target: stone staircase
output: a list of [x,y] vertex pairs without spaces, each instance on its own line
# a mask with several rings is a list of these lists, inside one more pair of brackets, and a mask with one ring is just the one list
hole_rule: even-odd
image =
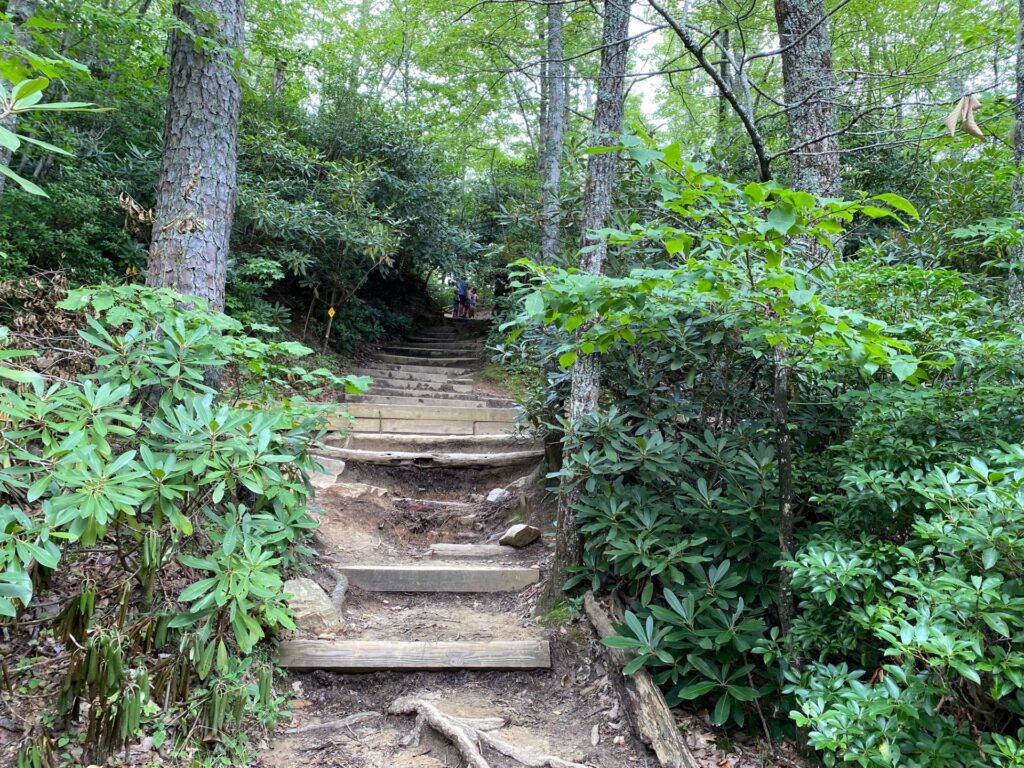
[[[484,347],[474,322],[452,322],[418,331],[400,343],[383,347],[367,365],[353,372],[373,377],[373,384],[363,396],[349,397],[346,411],[356,420],[351,424],[339,421],[339,437],[328,441],[327,458],[344,462],[344,482],[371,483],[390,492],[390,503],[443,508],[456,515],[477,506],[469,500],[471,488],[492,487],[530,472],[543,457],[542,447],[516,434],[517,410],[508,398],[480,391],[472,376],[483,365]],[[552,663],[548,640],[540,629],[496,630],[492,637],[472,629],[502,627],[502,599],[539,583],[539,544],[524,551],[485,542],[437,541],[423,556],[409,557],[407,552],[391,552],[382,560],[378,553],[324,553],[337,564],[332,573],[350,588],[368,596],[362,603],[403,616],[416,610],[426,594],[437,596],[433,608],[458,614],[471,635],[484,634],[467,640],[441,633],[435,637],[409,638],[397,630],[392,638],[352,631],[351,624],[387,627],[388,615],[363,616],[350,623],[350,630],[335,639],[296,638],[280,643],[280,665],[293,670],[331,670],[337,672],[548,669]],[[321,534],[332,534],[330,515],[322,522]],[[323,497],[332,502],[329,488]]]

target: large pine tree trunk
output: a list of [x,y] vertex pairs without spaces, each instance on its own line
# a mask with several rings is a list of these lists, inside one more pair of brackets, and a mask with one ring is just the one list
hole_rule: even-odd
[[218,311],[223,309],[229,242],[237,195],[237,142],[241,89],[236,75],[235,56],[241,56],[244,32],[244,0],[180,0],[174,4],[174,15],[192,34],[177,29],[172,33],[170,79],[161,167],[149,263],[148,284],[157,287],[170,287],[186,295],[203,297]]
[[[628,32],[632,0],[605,0],[601,60],[591,145],[611,146],[618,142],[623,120],[625,75],[629,49]],[[580,267],[582,271],[591,274],[599,274],[603,272],[607,251],[606,241],[593,237],[593,232],[605,227],[611,214],[617,158],[615,151],[589,155],[584,193]],[[580,494],[577,490],[568,490],[565,478],[559,498],[555,555],[544,603],[551,604],[558,597],[571,567],[582,562],[582,537],[578,527],[576,512]],[[569,414],[571,425],[597,410],[600,387],[600,366],[596,356],[580,354],[572,368],[572,387]],[[574,436],[570,433],[566,438],[570,443]]]
[[559,200],[561,163],[564,146],[566,111],[566,93],[564,72],[563,23],[561,0],[550,0],[547,9],[547,53],[545,65],[547,101],[544,119],[543,152],[541,231],[541,250],[543,263],[551,264],[558,253],[560,246],[561,213]]
[[[1019,169],[1024,160],[1024,0],[1019,0],[1019,19],[1016,46],[1016,94],[1014,110],[1014,163]],[[1018,311],[1024,307],[1024,246],[1014,246],[1012,264],[1014,270],[1011,274],[1009,285],[1009,305]],[[1024,212],[1024,177],[1018,175],[1014,177],[1012,201],[1014,210],[1018,212]]]
[[827,197],[838,197],[840,193],[840,171],[831,41],[824,0],[775,0],[775,12],[782,52],[784,88],[790,139],[792,182],[794,188]]
[[[36,15],[37,7],[37,0],[8,0],[6,13],[14,24],[19,25]],[[0,147],[0,165],[9,166],[13,152],[5,147]],[[9,130],[16,131],[17,115],[10,115],[0,123]],[[19,28],[15,33],[15,38],[19,45],[28,46],[29,40],[23,29]],[[0,82],[9,95],[13,84],[0,77]],[[0,196],[4,192],[6,181],[6,176],[0,175]]]

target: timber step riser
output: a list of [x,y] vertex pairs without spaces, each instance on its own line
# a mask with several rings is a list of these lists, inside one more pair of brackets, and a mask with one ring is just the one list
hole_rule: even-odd
[[547,641],[433,642],[362,641],[311,641],[291,640],[280,643],[279,666],[294,670],[309,670],[322,669],[341,672],[412,671],[437,671],[462,669],[483,670],[550,669],[550,649]]
[[468,352],[474,352],[481,353],[485,351],[485,345],[481,343],[473,342],[438,340],[426,340],[404,339],[386,346],[404,347],[422,349],[464,350]]
[[543,450],[510,451],[495,453],[435,453],[420,451],[380,451],[343,448],[334,448],[329,451],[332,458],[342,459],[347,463],[392,466],[414,466],[422,468],[481,468],[508,467],[538,461],[544,456]]
[[[450,389],[446,390],[425,388],[419,389],[407,387],[385,385],[376,383],[363,395],[359,396],[364,398],[377,396],[386,397],[397,397],[423,399],[434,399],[448,401],[456,401],[463,400],[473,403],[484,403],[496,407],[510,407],[514,406],[514,401],[505,398],[487,397],[482,397],[471,399],[466,397],[474,392],[462,392]],[[347,395],[348,399],[353,400],[356,396]]]
[[445,420],[453,422],[464,421],[474,422],[479,421],[515,423],[519,412],[515,409],[506,407],[492,408],[437,406],[405,405],[384,405],[378,406],[371,403],[347,403],[345,409],[350,416],[357,419],[362,418],[424,420]]
[[370,451],[392,451],[438,453],[464,452],[469,453],[502,453],[543,450],[543,444],[513,435],[480,435],[454,436],[413,434],[403,435],[364,433],[360,433],[327,440],[328,447]]
[[410,385],[422,385],[428,387],[435,384],[440,385],[455,383],[468,373],[452,369],[446,372],[437,373],[434,369],[422,372],[406,370],[398,366],[387,368],[368,366],[353,370],[352,374],[372,377],[375,382],[379,380],[397,380],[410,382]]
[[440,368],[469,368],[481,365],[480,357],[456,357],[434,358],[424,358],[401,355],[395,355],[382,353],[375,356],[376,361],[409,367],[415,366],[424,368],[428,371]]
[[430,593],[442,592],[463,593],[516,592],[539,582],[539,568],[491,567],[374,566],[346,566],[337,569],[347,577],[351,586],[371,592]]
[[438,406],[444,406],[474,408],[490,408],[508,406],[507,401],[466,400],[458,399],[454,396],[447,397],[426,395],[422,396],[411,396],[406,392],[399,394],[383,393],[376,390],[362,396],[346,396],[345,403],[369,403],[383,405]]

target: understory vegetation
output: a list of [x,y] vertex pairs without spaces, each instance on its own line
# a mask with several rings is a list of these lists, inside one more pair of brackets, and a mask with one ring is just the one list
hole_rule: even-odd
[[307,568],[316,523],[311,475],[320,438],[348,425],[338,401],[371,385],[344,372],[418,320],[440,319],[460,278],[477,287],[494,360],[479,376],[515,395],[532,436],[544,441],[549,486],[559,498],[549,592],[538,610],[553,622],[572,615],[584,591],[614,593],[628,609],[608,644],[634,652],[624,673],[650,672],[671,707],[685,708],[724,738],[753,734],[769,749],[786,741],[824,764],[890,768],[1024,765],[1024,2],[948,0],[510,0],[454,3],[435,0],[0,0],[0,752],[22,768],[115,764],[143,742],[162,766],[250,765],[258,742],[289,710],[273,646],[293,624],[282,583]]
[[[637,651],[632,667],[647,666],[671,703],[704,708],[716,726],[756,728],[772,739],[802,730],[828,764],[851,760],[861,765],[1020,765],[1024,756],[1021,589],[1024,522],[1024,344],[1016,317],[1005,311],[1005,272],[974,275],[939,265],[920,265],[898,249],[864,245],[857,257],[809,269],[799,254],[811,241],[826,249],[850,222],[889,220],[894,232],[920,225],[916,208],[898,196],[827,202],[771,184],[733,184],[681,159],[678,145],[660,150],[634,137],[625,146],[656,192],[657,216],[604,232],[630,269],[604,278],[522,261],[518,283],[523,310],[513,322],[510,348],[552,371],[549,381],[567,397],[564,370],[582,354],[596,354],[604,372],[601,406],[592,416],[566,427],[565,475],[581,492],[578,516],[587,543],[584,564],[571,582],[620,591],[631,604],[614,645]],[[779,509],[783,491],[791,501],[789,521]],[[543,402],[531,401],[532,410],[544,421]]]
[[[294,342],[269,342],[248,334],[239,322],[208,310],[200,301],[185,307],[174,292],[131,286],[73,290],[61,299],[50,282],[22,283],[22,297],[33,297],[36,311],[3,336],[0,394],[5,419],[0,486],[3,490],[0,589],[0,613],[15,630],[43,627],[22,637],[4,674],[26,693],[50,689],[56,702],[19,754],[19,767],[102,763],[145,735],[188,762],[197,749],[192,734],[220,744],[227,754],[244,761],[250,749],[243,727],[253,721],[267,728],[280,716],[285,699],[275,690],[274,665],[256,645],[293,624],[283,599],[281,572],[299,564],[316,521],[309,512],[311,454],[333,410],[305,399],[323,387],[359,388],[363,380],[299,368],[292,360],[311,351]],[[82,722],[74,737],[56,737],[65,722]],[[219,379],[224,396],[215,400],[211,379]],[[71,599],[45,602],[46,596],[71,593]]]

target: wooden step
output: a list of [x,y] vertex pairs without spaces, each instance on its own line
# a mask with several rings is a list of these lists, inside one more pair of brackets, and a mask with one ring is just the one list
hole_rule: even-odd
[[464,641],[451,641],[439,642],[285,640],[279,646],[279,666],[296,670],[311,670],[320,669],[344,672],[409,671],[434,671],[458,669],[489,670],[550,669],[550,651],[548,643],[542,640],[476,642]]
[[328,439],[328,444],[335,447],[360,450],[395,451],[407,451],[433,453],[450,453],[462,451],[473,453],[495,453],[536,449],[542,449],[542,443],[513,434],[481,435],[388,434],[372,433],[354,433],[345,437]]
[[507,404],[500,401],[493,401],[460,399],[456,397],[440,397],[429,394],[419,396],[407,394],[395,395],[379,391],[372,388],[364,395],[358,396],[348,395],[345,399],[345,403],[371,403],[381,405],[434,406],[441,406],[467,408],[479,408],[500,407]]
[[457,339],[440,339],[406,338],[394,343],[397,346],[405,346],[418,349],[427,348],[462,349],[476,352],[483,351],[485,347],[484,343],[480,341]]
[[[376,397],[427,399],[453,402],[438,402],[439,405],[459,405],[460,400],[472,406],[481,404],[493,407],[510,407],[515,403],[510,399],[477,392],[463,392],[447,391],[439,389],[417,389],[410,387],[393,386],[390,382],[382,380],[373,384],[363,396],[347,396],[349,401],[354,401],[358,402],[357,397],[367,398]],[[474,394],[476,397],[467,397]]]
[[367,565],[363,566],[347,566],[337,569],[348,577],[350,585],[367,591],[378,592],[447,592],[470,593],[493,592],[517,592],[539,581],[539,569],[535,567],[409,566]]
[[376,381],[393,381],[397,380],[414,382],[425,386],[434,385],[442,386],[450,382],[461,374],[456,370],[443,370],[431,369],[427,371],[411,371],[405,370],[393,365],[388,366],[366,366],[352,370],[352,374],[369,376]]
[[345,405],[345,411],[354,418],[400,419],[414,420],[418,419],[429,420],[502,422],[515,423],[518,413],[517,409],[507,407],[503,408],[455,407],[443,405],[375,405],[371,403],[352,403]]
[[469,357],[480,358],[483,352],[481,349],[469,348],[428,347],[408,346],[381,346],[380,351],[390,354],[397,355],[428,358]]
[[454,468],[476,468],[513,466],[542,459],[544,455],[544,449],[536,449],[523,451],[473,454],[469,453],[443,453],[359,450],[333,447],[330,451],[331,456],[347,462],[366,464],[393,466],[413,466],[425,468],[437,467]]
[[373,356],[376,361],[401,365],[408,370],[414,367],[423,367],[427,370],[433,370],[437,368],[464,368],[481,364],[480,357],[474,356],[426,358],[404,355],[378,353]]

